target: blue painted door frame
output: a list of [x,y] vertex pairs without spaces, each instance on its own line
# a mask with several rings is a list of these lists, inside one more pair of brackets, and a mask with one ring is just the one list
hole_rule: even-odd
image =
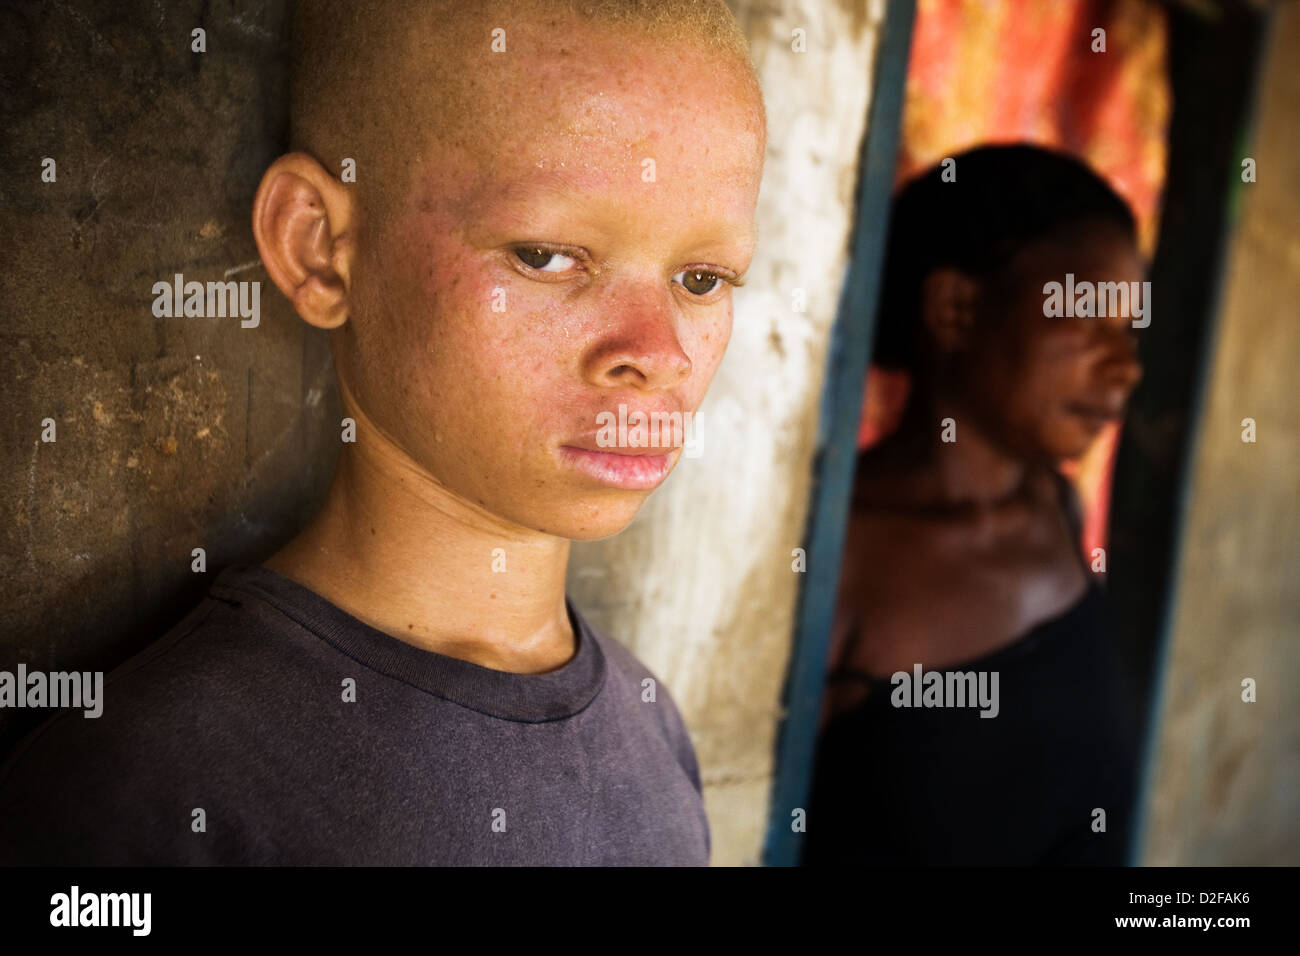
[[856,455],[860,411],[875,324],[875,314],[887,235],[914,14],[914,0],[893,0],[888,4],[877,59],[867,126],[863,140],[849,263],[830,347],[813,469],[814,483],[805,547],[807,566],[796,617],[796,631],[784,695],[785,716],[778,735],[776,769],[764,855],[766,865],[797,865],[802,849],[800,834],[792,830],[792,813],[805,807],[813,761],[827,653],[838,584]]

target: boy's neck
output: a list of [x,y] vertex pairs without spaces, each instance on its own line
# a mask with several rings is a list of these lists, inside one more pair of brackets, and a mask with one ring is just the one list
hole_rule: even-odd
[[324,505],[308,527],[262,565],[305,586],[368,625],[414,646],[495,669],[519,673],[539,673],[559,668],[573,656],[576,646],[565,603],[565,577],[570,541],[509,524],[455,495],[372,427],[362,442],[345,444]]

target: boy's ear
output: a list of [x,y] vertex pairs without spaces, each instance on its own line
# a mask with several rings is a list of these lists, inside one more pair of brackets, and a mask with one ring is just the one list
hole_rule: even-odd
[[348,319],[348,298],[355,247],[350,230],[356,212],[353,193],[309,155],[297,151],[280,157],[265,172],[254,200],[252,221],[254,238],[267,272],[305,322],[329,330],[340,326]]
[[955,352],[967,346],[975,326],[977,297],[979,289],[978,281],[953,267],[940,267],[929,272],[922,281],[920,293],[920,317],[931,339],[942,353]]

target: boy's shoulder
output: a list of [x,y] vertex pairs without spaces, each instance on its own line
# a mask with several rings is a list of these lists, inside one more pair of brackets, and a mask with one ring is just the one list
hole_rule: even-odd
[[677,704],[665,683],[624,644],[584,619],[580,619],[580,625],[595,638],[609,664],[610,684],[604,692],[635,700],[648,709],[658,723],[662,733],[672,746],[680,764],[698,790],[702,790],[699,768],[691,739]]
[[[160,849],[161,835],[177,829],[169,811],[176,800],[189,798],[197,807],[214,777],[245,764],[250,744],[262,722],[283,717],[282,713],[266,714],[248,706],[249,700],[264,700],[305,668],[292,642],[293,622],[244,603],[228,587],[233,571],[218,576],[202,599],[172,628],[103,676],[98,716],[77,708],[55,711],[19,741],[0,763],[0,861],[38,860],[51,865],[79,863],[98,856],[129,864],[149,861],[133,858],[133,847]],[[58,841],[34,842],[58,830]],[[131,832],[120,829],[131,820]]]
[[[24,738],[0,765],[0,861],[70,864],[92,860],[124,864],[210,861],[202,842],[190,839],[190,814],[205,807],[207,816],[237,817],[257,831],[247,807],[283,803],[283,787],[330,788],[331,764],[357,758],[357,753],[417,753],[430,760],[461,761],[449,742],[463,749],[474,733],[500,734],[490,712],[460,707],[454,694],[467,694],[464,685],[422,686],[410,659],[429,656],[387,637],[380,644],[397,655],[397,662],[370,659],[374,673],[359,665],[366,659],[339,629],[346,623],[341,610],[325,619],[325,599],[255,569],[223,571],[200,603],[167,633],[105,676],[99,718],[71,709],[53,715]],[[592,707],[594,720],[572,721],[572,747],[637,755],[642,769],[619,771],[658,775],[665,759],[676,763],[697,793],[703,791],[694,749],[675,702],[658,677],[623,644],[588,624],[570,602],[583,645],[568,677],[559,715],[579,716]],[[487,681],[507,681],[476,701],[499,701],[502,708],[522,706],[512,689],[522,679],[443,658],[443,664]],[[356,675],[364,707],[340,707],[340,676]],[[551,717],[503,711],[495,716],[528,722]]]

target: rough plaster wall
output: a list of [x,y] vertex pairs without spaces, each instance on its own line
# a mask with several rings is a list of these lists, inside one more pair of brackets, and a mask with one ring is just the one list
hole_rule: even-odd
[[[759,863],[771,785],[781,692],[791,645],[799,576],[792,572],[792,550],[803,543],[816,427],[827,348],[846,265],[859,151],[864,132],[882,4],[796,0],[777,4],[746,0],[732,5],[750,40],[764,89],[769,121],[768,151],[759,209],[759,248],[746,287],[737,294],[734,330],[729,350],[700,412],[701,457],[682,460],[673,476],[648,502],[629,529],[602,542],[574,544],[570,569],[569,592],[594,622],[629,645],[667,685],[682,709],[700,760],[716,865]],[[807,53],[791,52],[791,31],[806,30]],[[806,313],[793,310],[794,289],[807,291]]]
[[[1300,409],[1295,398],[1295,370],[1300,364],[1300,160],[1300,126],[1293,107],[1300,99],[1300,7],[1284,3],[1279,8],[1263,81],[1256,136],[1247,153],[1258,161],[1258,182],[1241,187],[1241,217],[1230,264],[1184,540],[1144,858],[1151,865],[1300,865],[1300,558]],[[1242,421],[1249,416],[1257,422],[1257,444],[1242,443]],[[1242,678],[1257,680],[1257,703],[1242,703]]]
[[[326,338],[298,320],[258,264],[249,224],[252,197],[264,166],[282,150],[285,125],[284,4],[238,5],[217,0],[122,4],[107,0],[6,5],[0,15],[0,85],[3,235],[0,251],[0,537],[0,661],[42,669],[107,668],[149,642],[197,601],[215,571],[238,559],[261,556],[299,525],[323,490],[337,452],[337,414]],[[212,281],[241,266],[232,279],[263,282],[260,327],[241,329],[238,319],[154,318],[152,284],[181,271],[187,280]],[[5,709],[0,715],[0,747],[6,748],[40,713]],[[208,574],[189,570],[194,547],[206,548]],[[190,30],[207,30],[207,53],[190,52]],[[42,158],[56,159],[57,183],[40,182]],[[57,442],[40,442],[41,421],[56,421]]]

